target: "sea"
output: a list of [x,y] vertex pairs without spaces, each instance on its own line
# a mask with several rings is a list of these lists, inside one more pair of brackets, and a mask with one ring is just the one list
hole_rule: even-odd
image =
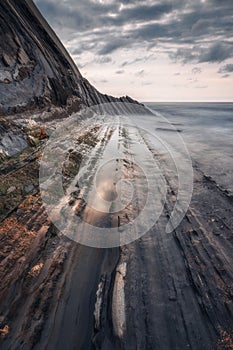
[[[157,133],[160,128],[160,134],[163,135],[164,139],[171,140],[175,143],[175,139],[171,132],[165,127],[166,123],[170,124],[175,128],[186,145],[193,163],[200,167],[205,174],[212,177],[220,187],[229,190],[233,195],[233,103],[198,103],[164,103],[153,102],[144,104],[154,112],[154,121],[160,119],[160,124],[164,127],[157,128]],[[149,130],[154,130],[153,119],[149,117],[148,126],[144,120],[144,126]]]

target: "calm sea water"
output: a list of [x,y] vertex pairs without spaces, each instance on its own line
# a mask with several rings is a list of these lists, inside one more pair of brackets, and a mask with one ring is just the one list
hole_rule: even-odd
[[147,103],[148,106],[156,112],[159,112],[172,121],[174,120],[180,120],[187,126],[203,125],[206,127],[219,127],[227,129],[232,132],[233,130],[233,103]]
[[[161,126],[165,125],[161,117],[165,118],[170,123],[178,130],[186,145],[190,153],[192,159],[206,174],[211,176],[223,187],[233,192],[233,103],[147,103],[146,105],[155,112],[154,121],[160,119]],[[172,140],[172,132],[166,132],[165,127],[163,134],[165,139]],[[146,128],[153,130],[153,117]]]

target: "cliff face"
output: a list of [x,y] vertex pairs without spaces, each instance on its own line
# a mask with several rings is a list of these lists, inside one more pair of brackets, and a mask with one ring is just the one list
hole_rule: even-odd
[[[64,106],[68,103],[78,105],[83,104],[88,106],[105,102],[118,101],[118,99],[104,95],[97,91],[81,74],[61,42],[37,9],[32,0],[5,0],[0,2],[0,110],[1,114],[16,112],[30,108],[54,105],[59,106]],[[120,99],[120,101],[133,102],[130,98],[126,97]]]

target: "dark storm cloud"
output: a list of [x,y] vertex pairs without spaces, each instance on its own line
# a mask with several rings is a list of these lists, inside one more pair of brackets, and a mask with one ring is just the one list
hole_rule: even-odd
[[224,73],[232,73],[233,71],[233,64],[227,64],[225,65],[221,67],[220,66],[219,73],[223,74]]
[[132,21],[137,22],[141,22],[153,20],[160,18],[163,15],[172,11],[172,4],[168,2],[158,3],[157,1],[148,5],[146,2],[134,2],[135,6],[127,8],[121,8],[122,1],[116,1],[108,2],[104,1],[78,0],[66,0],[68,1],[60,0],[57,1],[53,0],[35,0],[35,2],[44,15],[48,18],[49,22],[55,25],[61,23],[65,24],[69,28],[77,29],[79,31],[84,31],[88,28],[93,29],[97,29],[106,25],[109,26],[121,26]]
[[115,0],[35,0],[36,4],[59,35],[62,35],[63,40],[68,41],[76,35],[78,36],[71,53],[80,55],[85,49],[101,56],[108,55],[117,50],[123,48],[143,47],[148,50],[154,47],[158,51],[167,52],[172,59],[184,62],[207,62],[220,63],[233,57],[233,0],[194,0],[166,0],[162,1],[154,0],[143,1]]
[[202,44],[184,48],[180,48],[170,54],[171,59],[180,60],[184,63],[192,62],[193,61],[201,63],[206,62],[219,63],[233,56],[233,47],[232,43],[224,42],[217,42],[209,44]]
[[124,24],[130,21],[141,22],[159,19],[163,15],[172,11],[172,5],[168,3],[160,3],[162,4],[141,5],[141,4],[135,7],[131,8],[127,8],[125,9],[120,11],[118,15],[113,22],[114,23]]
[[96,52],[100,55],[104,55],[111,54],[111,53],[119,48],[127,47],[131,46],[132,42],[133,41],[129,38],[121,38],[115,37],[110,41],[108,42],[99,50]]
[[228,43],[216,42],[208,48],[199,54],[199,61],[202,62],[221,62],[225,60],[233,55],[233,45]]

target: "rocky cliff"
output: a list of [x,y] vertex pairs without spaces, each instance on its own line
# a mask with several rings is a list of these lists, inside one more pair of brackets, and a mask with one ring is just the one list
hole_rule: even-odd
[[100,93],[83,77],[61,42],[37,9],[32,0],[5,0],[0,2],[0,110],[1,114],[6,114],[23,111],[29,109],[41,108],[53,105],[56,106],[73,106],[73,110],[77,110],[81,104],[88,106],[105,102],[119,101],[130,102],[135,102],[130,97],[125,97],[118,99]]

